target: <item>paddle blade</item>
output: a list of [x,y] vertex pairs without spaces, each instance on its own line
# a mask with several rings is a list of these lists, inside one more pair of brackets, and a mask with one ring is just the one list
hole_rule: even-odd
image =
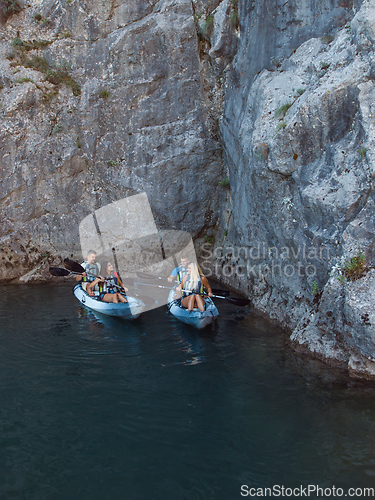
[[64,266],[70,271],[72,271],[81,274],[85,272],[85,269],[78,263],[68,258],[65,258],[64,261]]
[[247,305],[250,303],[250,299],[240,298],[226,297],[226,300],[231,303],[242,307]]
[[219,295],[225,297],[229,296],[230,292],[229,291],[215,288],[212,288],[212,293],[215,295]]
[[70,275],[70,273],[68,270],[60,268],[55,267],[51,267],[50,266],[49,271],[51,275],[61,277]]

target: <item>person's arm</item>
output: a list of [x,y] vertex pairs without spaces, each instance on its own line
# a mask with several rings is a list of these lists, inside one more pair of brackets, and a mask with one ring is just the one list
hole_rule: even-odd
[[207,290],[209,298],[213,296],[212,290],[209,284],[207,279],[203,276],[201,276],[201,280],[203,285]]
[[126,293],[128,290],[128,288],[124,286],[124,285],[120,279],[118,275],[116,275],[117,279],[118,286],[120,286]]
[[80,281],[84,278],[82,277],[86,277],[86,272],[83,273],[76,276],[76,281]]
[[183,287],[185,284],[187,277],[187,275],[185,275],[182,280],[182,281],[178,287],[176,287],[176,291],[180,291],[181,292]]
[[94,281],[87,284],[86,289],[87,293],[91,296],[95,296],[95,295],[92,289],[96,284],[100,282],[104,282],[104,278],[98,277],[100,278],[96,278]]
[[170,276],[166,279],[170,282],[173,282],[177,276],[177,271],[176,269],[178,268],[175,268],[172,272]]

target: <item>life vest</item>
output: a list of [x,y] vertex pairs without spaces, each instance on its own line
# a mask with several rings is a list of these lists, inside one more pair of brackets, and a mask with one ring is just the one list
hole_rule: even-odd
[[182,283],[181,282],[184,276],[188,274],[188,267],[185,267],[180,264],[177,269],[177,279],[178,283]]
[[104,279],[106,280],[104,284],[103,291],[107,293],[116,293],[118,290],[117,286],[119,286],[117,274],[115,271],[111,276],[108,276]]
[[84,268],[86,273],[90,275],[89,276],[83,277],[82,281],[85,282],[90,282],[94,281],[95,277],[99,277],[100,270],[99,265],[96,263],[91,265],[86,262],[82,263],[82,265],[83,269]]
[[[198,294],[202,296],[204,295],[203,289],[203,285],[200,279],[199,278],[197,286],[192,289],[191,288],[190,282],[191,278],[192,277],[188,276],[183,287],[183,290],[189,291],[195,293],[193,294]],[[191,295],[186,293],[184,296]]]

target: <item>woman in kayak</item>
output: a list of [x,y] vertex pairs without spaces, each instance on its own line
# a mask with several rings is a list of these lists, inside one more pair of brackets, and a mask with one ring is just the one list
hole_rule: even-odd
[[198,265],[195,263],[189,263],[188,268],[188,274],[184,276],[180,285],[176,289],[176,291],[182,291],[184,296],[181,302],[182,306],[186,308],[190,311],[192,311],[194,307],[198,307],[200,311],[204,311],[205,309],[204,295],[203,288],[206,288],[209,297],[212,297],[212,291],[207,279],[203,275],[199,273]]
[[88,284],[86,288],[87,293],[91,296],[96,296],[94,288],[99,289],[99,300],[106,302],[117,303],[121,302],[126,304],[128,302],[126,298],[120,293],[118,291],[121,287],[125,292],[129,290],[123,285],[123,284],[117,274],[114,270],[113,265],[108,261],[104,261],[101,266],[102,274],[105,275],[105,278],[101,277],[96,278],[93,282]]

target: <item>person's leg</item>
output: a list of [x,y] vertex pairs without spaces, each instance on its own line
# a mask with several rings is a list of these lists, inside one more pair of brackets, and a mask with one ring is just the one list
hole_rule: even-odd
[[203,297],[200,295],[195,295],[195,298],[197,306],[202,312],[205,310],[205,305]]
[[122,295],[120,293],[116,293],[118,301],[122,303],[126,303],[128,302],[126,298]]
[[189,306],[190,297],[188,296],[187,296],[183,298],[181,303],[183,307],[188,308]]
[[190,295],[189,308],[188,306],[189,311],[192,311],[194,309],[195,305],[195,295],[193,294]]
[[117,297],[116,294],[107,293],[103,296],[102,301],[112,303],[118,303]]

